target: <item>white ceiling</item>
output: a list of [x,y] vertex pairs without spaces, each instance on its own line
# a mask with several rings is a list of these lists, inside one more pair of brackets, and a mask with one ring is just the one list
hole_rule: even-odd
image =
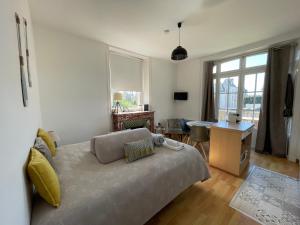
[[[104,42],[111,45],[135,52],[143,55],[169,59],[171,52],[178,44],[177,22],[184,21],[182,32],[182,46],[187,49],[190,58],[208,55],[273,37],[300,29],[300,0],[29,0],[34,23],[47,26]],[[171,29],[169,34],[164,34],[163,29]]]

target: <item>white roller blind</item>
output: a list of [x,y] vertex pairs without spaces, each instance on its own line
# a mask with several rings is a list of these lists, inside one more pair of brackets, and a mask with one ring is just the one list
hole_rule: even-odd
[[143,87],[143,83],[142,60],[137,58],[120,55],[116,53],[111,53],[110,55],[110,59],[111,81],[111,86],[113,90],[122,91],[131,91],[142,92]]

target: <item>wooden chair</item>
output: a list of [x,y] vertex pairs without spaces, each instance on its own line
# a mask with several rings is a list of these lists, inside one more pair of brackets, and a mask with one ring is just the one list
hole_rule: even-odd
[[193,144],[194,142],[193,147],[195,147],[200,146],[200,150],[201,150],[203,155],[206,161],[207,159],[207,158],[203,144],[204,142],[208,142],[209,140],[209,130],[204,126],[192,126],[191,128],[190,137],[188,141],[189,144],[190,140]]
[[180,141],[182,141],[182,140],[184,133],[182,130],[180,122],[180,119],[168,119],[167,121],[165,135],[171,138],[177,137],[176,139]]
[[184,143],[188,143],[187,144],[189,143],[187,142],[189,137],[190,129],[186,124],[189,120],[181,119],[169,119],[167,120],[166,121],[166,130],[165,128],[164,133],[167,137],[174,138],[175,136],[175,139]]

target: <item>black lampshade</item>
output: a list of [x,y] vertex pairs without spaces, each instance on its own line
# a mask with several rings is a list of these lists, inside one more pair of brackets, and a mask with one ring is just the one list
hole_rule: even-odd
[[188,55],[187,54],[186,48],[185,50],[183,47],[179,46],[173,50],[171,57],[172,60],[181,60],[186,59]]
[[188,57],[187,50],[180,45],[180,30],[182,23],[183,22],[180,22],[176,25],[178,25],[179,35],[179,43],[178,47],[173,50],[171,55],[171,59],[174,60],[182,60],[187,58]]

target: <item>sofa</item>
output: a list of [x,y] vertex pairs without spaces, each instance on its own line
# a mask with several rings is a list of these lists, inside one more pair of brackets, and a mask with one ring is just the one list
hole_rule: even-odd
[[[123,143],[143,138],[152,134],[145,128],[124,131],[93,137],[91,141],[75,144],[60,146],[57,151],[57,155],[54,159],[55,167],[61,186],[61,206],[57,208],[52,207],[36,195],[33,202],[31,225],[141,225],[145,223],[183,191],[196,182],[207,180],[210,176],[207,165],[198,150],[188,145],[184,145],[184,150],[176,151],[163,147],[156,147],[154,155],[129,163],[125,161],[122,147]],[[107,150],[104,158],[100,148]],[[102,156],[101,160],[97,159],[97,154]]]

